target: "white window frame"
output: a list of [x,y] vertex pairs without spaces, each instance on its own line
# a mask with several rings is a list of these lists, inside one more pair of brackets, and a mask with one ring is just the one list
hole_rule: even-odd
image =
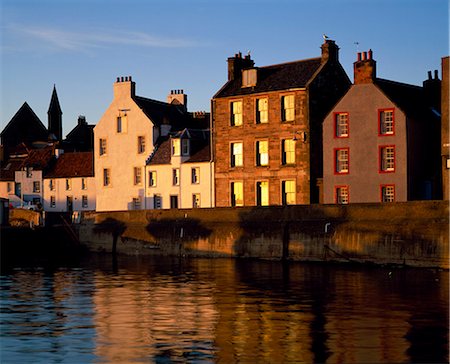
[[290,95],[285,95],[281,96],[281,121],[284,122],[290,122],[295,120],[295,95],[293,94],[288,94]]
[[242,167],[243,165],[243,143],[241,142],[232,142],[230,145],[230,165],[232,168],[237,167]]
[[149,182],[149,187],[156,187],[157,185],[157,172],[155,171],[150,171],[148,172]]
[[337,138],[341,138],[348,137],[349,135],[349,120],[348,113],[344,112],[339,112],[335,114],[335,135]]
[[261,98],[257,98],[256,101],[256,123],[259,124],[263,124],[268,123],[268,99],[267,97],[263,97]]
[[136,186],[142,185],[142,168],[140,167],[134,167],[133,170],[133,181]]
[[259,166],[268,166],[269,164],[269,141],[267,140],[257,140],[255,144],[256,155],[255,156],[256,165]]
[[172,169],[172,185],[175,186],[179,186],[180,184],[180,170],[179,168],[176,168]]
[[294,180],[282,180],[281,182],[281,186],[282,204],[285,205],[292,205],[296,204],[296,181]]
[[200,182],[200,167],[192,167],[191,170],[191,183],[194,184],[199,184]]
[[230,184],[230,206],[235,207],[239,207],[244,206],[244,188],[243,181],[231,181]]
[[232,101],[230,104],[230,125],[233,126],[242,126],[243,122],[243,104],[242,100],[235,100],[237,101]]

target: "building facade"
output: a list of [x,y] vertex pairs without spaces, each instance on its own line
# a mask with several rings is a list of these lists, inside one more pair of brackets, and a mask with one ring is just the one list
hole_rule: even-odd
[[325,118],[323,130],[324,158],[324,203],[392,202],[436,198],[439,194],[439,179],[436,174],[438,155],[436,147],[439,136],[439,111],[427,100],[436,98],[431,91],[441,87],[436,73],[434,79],[430,76],[425,88],[377,78],[376,73],[376,64],[371,51],[358,54],[358,58],[354,65],[354,84],[345,95]]
[[146,168],[147,183],[146,187],[147,209],[190,208],[204,208],[214,207],[214,195],[213,190],[214,186],[213,167],[210,150],[210,130],[185,129],[171,134],[159,144],[155,151],[149,159]]
[[443,194],[443,200],[449,200],[450,178],[449,180],[450,168],[450,135],[449,131],[450,123],[449,109],[450,95],[450,87],[449,80],[450,76],[449,69],[450,57],[448,56],[442,58],[442,81],[441,104],[441,115],[442,119],[441,132],[441,140],[442,172]]
[[151,208],[153,205],[147,207],[145,170],[146,162],[161,138],[167,137],[171,130],[180,130],[194,124],[202,125],[203,119],[195,118],[192,114],[187,112],[187,97],[182,90],[172,91],[168,97],[167,102],[163,102],[141,97],[135,94],[135,84],[130,77],[122,77],[114,83],[114,99],[94,129],[95,174],[97,198],[96,206],[98,211],[107,211],[141,209]]
[[212,99],[213,144],[215,167],[215,206],[258,206],[292,204],[308,204],[320,201],[320,184],[322,176],[322,120],[326,113],[332,106],[348,89],[350,82],[338,59],[338,48],[334,41],[326,40],[322,47],[321,57],[276,65],[261,67],[255,67],[250,55],[243,56],[239,53],[228,59],[228,80]]
[[43,206],[45,211],[53,212],[91,211],[96,209],[96,194],[94,174],[93,152],[76,152],[74,153],[68,153],[58,154],[55,162],[44,177],[43,188]]

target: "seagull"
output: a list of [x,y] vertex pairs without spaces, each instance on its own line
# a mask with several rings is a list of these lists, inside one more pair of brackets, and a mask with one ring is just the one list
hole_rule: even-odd
[[326,40],[330,38],[325,34],[323,34],[323,39]]

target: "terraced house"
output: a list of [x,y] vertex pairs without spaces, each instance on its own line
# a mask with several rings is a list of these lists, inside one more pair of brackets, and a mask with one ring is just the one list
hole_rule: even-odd
[[318,203],[321,199],[322,165],[322,120],[331,108],[347,90],[351,83],[340,63],[338,57],[339,48],[333,40],[326,39],[321,48],[322,52],[320,57],[261,67],[256,67],[249,54],[244,56],[240,53],[228,59],[228,80],[212,99],[212,116],[215,169],[215,196],[216,206],[255,206]]

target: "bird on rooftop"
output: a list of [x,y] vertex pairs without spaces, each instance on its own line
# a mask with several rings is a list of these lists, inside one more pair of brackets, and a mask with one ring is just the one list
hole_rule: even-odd
[[323,34],[323,39],[326,40],[330,38],[325,34]]

